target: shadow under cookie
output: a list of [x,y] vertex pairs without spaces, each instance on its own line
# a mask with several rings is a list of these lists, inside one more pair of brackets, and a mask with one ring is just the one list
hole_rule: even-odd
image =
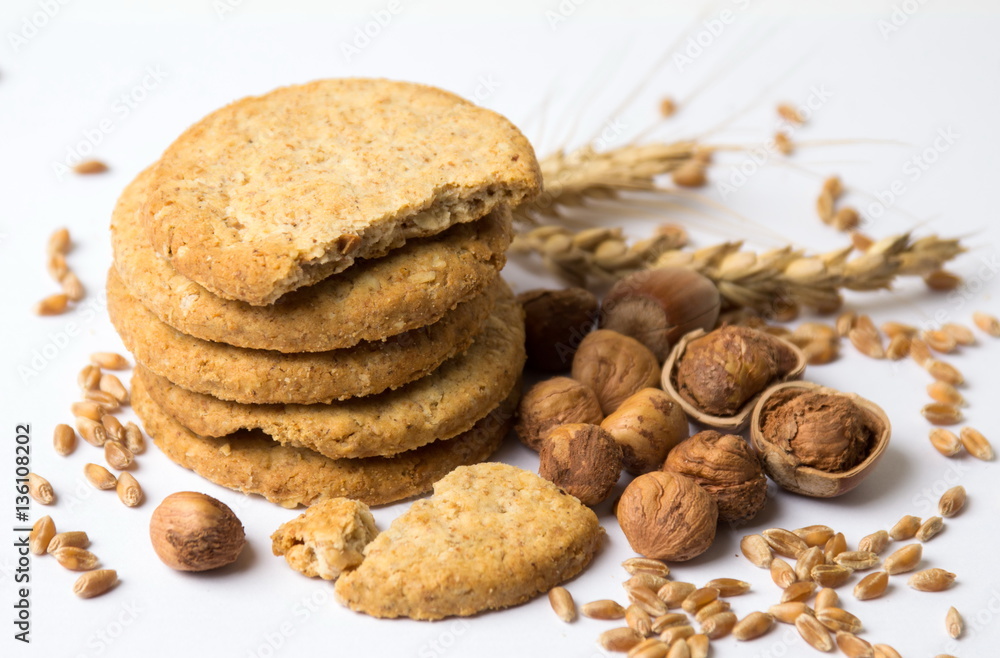
[[330,459],[308,449],[282,446],[260,432],[241,431],[222,438],[201,437],[184,428],[153,401],[139,377],[132,380],[132,405],[154,443],[169,459],[219,485],[250,494],[258,494],[284,507],[292,508],[335,497],[348,497],[373,505],[386,504],[428,492],[435,482],[458,466],[484,461],[498,448],[510,429],[518,395],[516,388],[504,402],[469,430],[450,440],[437,442],[390,458]]

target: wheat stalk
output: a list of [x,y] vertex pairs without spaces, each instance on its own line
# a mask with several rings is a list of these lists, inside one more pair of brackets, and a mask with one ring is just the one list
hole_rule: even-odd
[[517,236],[513,246],[514,252],[539,254],[548,269],[576,285],[587,285],[592,282],[608,283],[638,270],[677,265],[695,270],[711,279],[729,305],[770,313],[778,306],[792,304],[828,310],[840,307],[842,290],[867,291],[890,288],[896,278],[902,276],[924,276],[941,268],[945,263],[964,251],[958,240],[932,236],[915,239],[908,233],[879,240],[861,254],[851,258],[853,247],[846,247],[815,256],[789,246],[760,253],[743,249],[742,241],[726,242],[695,250],[686,250],[686,234],[676,226],[665,225],[654,237],[626,245],[619,229],[590,229],[575,233],[566,227],[549,225],[536,228]]
[[517,208],[515,212],[519,219],[535,222],[540,216],[557,217],[563,208],[584,206],[588,199],[614,199],[623,191],[667,191],[656,179],[662,175],[680,172],[693,175],[693,181],[683,176],[674,183],[698,182],[697,174],[702,173],[711,152],[710,148],[698,145],[695,141],[682,141],[673,143],[632,144],[604,151],[597,151],[588,145],[568,152],[559,150],[540,160],[539,164],[544,182],[544,191],[538,198]]

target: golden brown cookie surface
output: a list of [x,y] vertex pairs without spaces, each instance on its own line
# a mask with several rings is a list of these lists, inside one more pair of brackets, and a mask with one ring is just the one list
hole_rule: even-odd
[[530,143],[507,119],[439,89],[412,83],[367,79],[333,79],[280,88],[261,96],[244,98],[214,112],[194,124],[169,146],[152,172],[142,217],[154,249],[180,273],[220,296],[259,305],[271,304],[284,293],[317,282],[350,266],[355,258],[378,258],[413,238],[437,234],[453,225],[478,219],[500,205],[514,206],[539,192],[541,177]]
[[591,561],[604,533],[594,512],[537,475],[507,464],[487,463],[457,468],[435,484],[433,496],[416,502],[368,545],[365,559],[358,568],[341,576],[334,587],[339,598],[350,608],[377,617],[406,617],[431,620],[451,616],[467,616],[486,610],[518,605],[576,575]]
[[202,436],[223,436],[242,429],[260,429],[281,444],[309,448],[334,459],[392,455],[416,448],[436,440],[447,439],[467,430],[498,405],[518,382],[524,361],[524,336],[519,307],[501,301],[473,343],[465,352],[450,359],[433,372],[394,391],[327,404],[302,405],[290,404],[255,405],[230,402],[184,389],[138,365],[135,374],[155,401],[183,426]]
[[345,459],[333,460],[306,449],[281,446],[259,432],[240,432],[221,438],[200,437],[179,425],[153,401],[138,378],[133,378],[131,393],[133,406],[151,439],[169,459],[219,485],[250,494],[258,494],[275,503],[291,508],[337,497],[353,498],[371,505],[387,504],[429,491],[433,483],[458,466],[484,461],[498,448],[509,430],[513,407],[516,403],[515,391],[493,414],[488,415],[467,432],[447,441],[442,441],[390,458]]
[[435,324],[410,331],[382,342],[366,342],[347,349],[311,353],[287,354],[266,350],[252,350],[199,339],[183,334],[161,322],[131,295],[112,268],[108,275],[108,310],[112,323],[137,361],[155,373],[184,388],[223,399],[252,404],[291,403],[308,404],[375,394],[402,386],[431,372],[452,356],[465,350],[488,318],[496,299],[501,296],[510,304],[516,303],[505,283],[498,279],[487,292],[459,306]]
[[176,271],[167,260],[156,255],[138,215],[151,169],[147,169],[124,190],[112,215],[111,234],[116,270],[128,289],[163,322],[190,336],[247,348],[295,352],[316,352],[350,347],[362,341],[379,340],[439,321],[453,307],[482,293],[498,276],[511,235],[510,212],[504,207],[479,220],[455,226],[437,236],[415,240],[379,259],[360,261],[344,272],[289,294],[268,306],[253,306],[243,302],[221,298]]

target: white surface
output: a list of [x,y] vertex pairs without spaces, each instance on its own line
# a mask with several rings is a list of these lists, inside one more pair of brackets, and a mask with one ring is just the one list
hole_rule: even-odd
[[[110,255],[106,227],[115,198],[124,185],[192,121],[233,98],[319,77],[366,75],[418,80],[454,90],[502,112],[522,126],[544,155],[578,122],[572,143],[580,144],[610,120],[624,126],[623,135],[607,132],[612,146],[654,121],[657,98],[666,92],[682,100],[702,85],[705,89],[656,135],[670,139],[696,134],[740,114],[713,142],[753,145],[774,132],[776,101],[805,102],[817,87],[832,94],[795,138],[843,141],[838,145],[803,149],[787,165],[774,157],[723,203],[747,221],[716,212],[682,217],[702,245],[740,237],[766,248],[787,240],[818,251],[840,246],[843,238],[814,219],[813,202],[821,177],[837,171],[852,189],[847,201],[863,206],[898,179],[906,189],[891,211],[865,229],[876,237],[908,229],[963,236],[974,249],[953,267],[969,279],[968,295],[931,295],[917,281],[901,285],[898,293],[852,297],[876,318],[924,322],[941,315],[965,323],[975,308],[1000,312],[996,296],[997,236],[994,195],[1000,20],[991,3],[895,3],[917,11],[884,39],[878,21],[893,21],[893,2],[839,4],[824,9],[774,2],[724,2],[683,11],[640,2],[510,3],[490,13],[479,3],[407,2],[362,52],[348,62],[340,49],[386,2],[370,2],[353,9],[248,0],[219,15],[220,2],[67,3],[16,52],[9,38],[41,9],[38,0],[7,0],[0,11],[0,182],[5,206],[0,218],[0,261],[6,285],[0,431],[3,437],[2,619],[13,617],[13,440],[16,423],[33,425],[32,468],[50,478],[60,496],[52,508],[32,507],[32,520],[48,512],[61,530],[85,529],[104,565],[118,569],[123,583],[110,595],[84,602],[69,592],[75,576],[44,557],[31,560],[32,645],[14,642],[12,624],[5,622],[0,652],[5,656],[327,655],[344,656],[600,656],[594,638],[613,623],[584,620],[565,626],[553,616],[544,597],[516,609],[436,624],[377,620],[350,613],[333,601],[330,584],[301,578],[270,554],[269,534],[293,513],[209,484],[150,449],[135,472],[149,499],[140,509],[125,509],[112,493],[92,491],[81,476],[83,464],[101,457],[84,443],[67,459],[50,448],[52,426],[70,419],[76,373],[92,351],[122,349],[98,301]],[[877,474],[843,499],[819,502],[778,492],[750,528],[723,528],[708,555],[675,567],[675,577],[700,583],[717,576],[743,577],[754,584],[754,593],[732,601],[739,615],[770,605],[779,595],[766,574],[736,556],[739,537],[749,530],[826,523],[844,531],[851,543],[909,513],[930,516],[938,493],[960,482],[970,491],[970,507],[925,548],[925,564],[958,572],[958,586],[944,594],[914,593],[899,576],[882,600],[860,603],[844,588],[845,605],[865,620],[865,638],[894,644],[905,656],[993,656],[1000,640],[1000,570],[996,558],[1000,496],[995,464],[941,457],[930,448],[919,412],[928,378],[909,361],[896,365],[867,360],[846,349],[841,362],[808,372],[810,379],[870,396],[890,413],[896,432]],[[146,538],[148,518],[159,499],[182,488],[210,492],[234,508],[246,526],[250,544],[236,566],[198,576],[173,573],[155,559]],[[29,312],[35,300],[56,290],[44,271],[44,244],[52,228],[69,225],[76,245],[68,261],[91,292],[83,308],[61,317],[39,318]],[[995,366],[1000,346],[986,339],[954,360],[967,374],[968,420],[1000,444]],[[620,561],[631,554],[606,504],[598,509],[610,540],[592,567],[568,586],[578,601],[622,596]],[[619,112],[617,105],[682,34],[681,46],[725,9],[733,19],[682,72],[669,57],[634,104]],[[730,638],[716,643],[715,656],[795,656],[812,652],[784,625],[761,640],[741,645]],[[103,177],[56,176],[52,167],[105,121],[109,129],[94,153],[113,168]],[[959,137],[917,181],[906,163],[950,128]],[[26,381],[17,373],[71,324],[81,329]],[[955,644],[943,632],[947,606],[956,604],[970,624],[965,638]],[[512,440],[497,457],[534,470],[536,457]],[[513,264],[506,273],[519,289],[551,283]],[[117,100],[143,84],[149,70],[162,72],[133,109]],[[629,235],[643,237],[666,215],[628,222]],[[712,174],[723,181],[745,156],[731,153]],[[376,511],[382,528],[407,507],[404,503]],[[552,30],[549,19],[561,6],[575,11]]]

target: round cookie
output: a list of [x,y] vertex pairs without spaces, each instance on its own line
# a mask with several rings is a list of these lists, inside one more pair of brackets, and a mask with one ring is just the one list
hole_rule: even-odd
[[454,227],[434,237],[413,241],[379,259],[360,261],[343,273],[285,295],[271,306],[255,306],[217,296],[175,271],[168,261],[156,255],[138,216],[151,170],[147,169],[125,188],[110,220],[115,266],[126,287],[163,322],[188,335],[247,348],[295,352],[312,352],[348,348],[362,341],[379,340],[434,323],[457,305],[479,295],[499,274],[511,236],[510,210],[502,208],[479,220]]
[[180,135],[166,150],[152,172],[142,216],[152,247],[181,273],[219,296],[261,306],[272,303],[286,292],[314,283],[349,267],[356,258],[378,258],[413,238],[437,234],[453,225],[478,219],[501,205],[514,207],[540,190],[541,176],[530,142],[506,119],[448,92],[424,85],[380,79],[326,79],[277,89],[261,96],[241,99],[206,116]]
[[465,352],[450,359],[433,372],[394,391],[327,404],[302,405],[292,404],[252,405],[235,403],[183,389],[137,364],[135,376],[158,405],[181,425],[201,436],[224,436],[242,429],[259,429],[283,445],[309,448],[333,459],[392,455],[419,447],[436,440],[447,439],[467,430],[503,400],[519,380],[524,361],[524,334],[519,307],[500,304],[470,347]]
[[247,493],[259,494],[274,503],[291,508],[335,497],[348,497],[373,505],[386,504],[427,492],[435,482],[458,466],[484,461],[500,446],[509,429],[516,398],[515,392],[493,413],[488,415],[467,432],[447,441],[439,441],[392,458],[379,457],[333,460],[306,449],[281,446],[259,432],[242,431],[224,438],[209,438],[197,436],[172,419],[150,398],[140,379],[133,379],[131,393],[132,404],[147,432],[161,451],[174,462],[219,485]]
[[499,278],[486,293],[459,306],[435,324],[410,331],[382,342],[366,342],[347,349],[313,353],[287,354],[265,350],[250,350],[221,343],[205,341],[185,335],[161,322],[131,295],[112,268],[107,279],[109,317],[126,346],[139,362],[155,373],[184,388],[223,399],[246,403],[295,403],[308,404],[370,395],[401,386],[430,372],[450,357],[466,349],[488,317],[495,299],[499,295],[501,304],[517,304],[505,283]]

